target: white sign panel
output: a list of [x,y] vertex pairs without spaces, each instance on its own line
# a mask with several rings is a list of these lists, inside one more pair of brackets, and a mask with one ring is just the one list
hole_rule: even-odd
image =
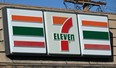
[[46,33],[47,39],[47,43],[48,53],[51,54],[66,54],[79,55],[80,53],[79,41],[78,30],[77,25],[76,14],[65,13],[51,12],[44,12],[45,22]]
[[47,56],[50,55],[50,56],[55,55],[61,55],[61,56],[65,55],[82,56],[86,55],[103,56],[111,56],[111,49],[110,36],[108,24],[108,20],[107,16],[92,15],[84,14],[65,13],[61,12],[43,11],[28,9],[14,8],[6,7],[8,8],[3,8],[3,24],[4,38],[6,50],[7,55],[22,54],[43,54]]
[[108,24],[108,20],[107,16],[102,16],[90,15],[82,14],[78,14],[77,16],[78,18],[79,28],[81,44],[81,49],[82,55],[104,55],[111,56],[111,49],[110,38]]
[[5,32],[8,32],[8,36],[6,37],[5,35],[5,39],[8,41],[5,43],[8,43],[7,47],[8,45],[10,48],[10,53],[44,53],[45,55],[46,51],[45,38],[44,32],[44,28],[43,17],[42,11],[28,10],[22,9],[18,9],[9,8],[5,9],[7,16],[6,15],[7,21],[8,22],[4,22],[4,26],[6,26],[7,23],[7,27],[4,27]]

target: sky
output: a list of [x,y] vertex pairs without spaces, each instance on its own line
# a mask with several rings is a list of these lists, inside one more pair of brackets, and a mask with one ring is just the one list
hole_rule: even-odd
[[[65,5],[63,3],[64,0],[0,0],[0,2],[4,2],[3,1],[6,3],[15,4],[21,4],[25,5],[38,6],[44,7],[55,8],[62,8],[66,9]],[[105,12],[109,12],[116,13],[116,0],[106,0],[107,4],[104,8],[105,10]],[[70,5],[73,5],[68,3],[67,4],[70,8]],[[102,1],[104,0],[101,0]],[[93,8],[94,8],[94,7],[93,6]],[[99,1],[100,1],[100,0],[99,0]]]

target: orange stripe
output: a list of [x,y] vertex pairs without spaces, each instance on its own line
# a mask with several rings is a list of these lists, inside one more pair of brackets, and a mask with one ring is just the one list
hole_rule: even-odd
[[82,20],[82,26],[90,26],[103,27],[107,27],[107,25],[108,27],[107,22],[102,22],[92,21]]
[[12,15],[12,20],[14,21],[18,21],[31,22],[37,22],[42,23],[42,17],[38,17],[26,16],[14,15]]
[[63,17],[53,16],[53,24],[62,24],[66,21],[67,17]]

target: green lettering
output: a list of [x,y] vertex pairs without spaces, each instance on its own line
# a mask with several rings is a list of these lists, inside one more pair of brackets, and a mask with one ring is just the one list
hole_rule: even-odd
[[69,33],[68,36],[68,40],[71,41],[71,38]]
[[60,34],[60,39],[63,40],[63,34]]
[[57,37],[55,32],[54,35],[54,40],[57,40]]
[[57,34],[57,40],[60,40],[60,37],[58,33]]
[[67,40],[67,34],[64,34],[64,40]]
[[75,40],[74,35],[73,33],[71,36],[72,41],[74,41]]
[[74,35],[75,34],[64,34],[54,33],[54,40],[63,40],[74,41],[75,40]]

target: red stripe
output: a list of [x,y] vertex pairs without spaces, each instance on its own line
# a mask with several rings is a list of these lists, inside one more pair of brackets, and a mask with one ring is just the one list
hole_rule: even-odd
[[61,41],[61,50],[64,51],[69,51],[68,41]]
[[[72,18],[69,18],[64,24],[61,31],[63,33],[68,33],[69,29],[72,27]],[[64,51],[69,51],[69,49],[68,40],[66,41],[61,41],[61,50]]]
[[65,23],[62,28],[62,31],[60,32],[64,33],[68,33],[69,30],[72,26],[72,18],[69,18]]
[[110,45],[106,45],[94,44],[84,44],[84,48],[86,49],[97,50],[110,50]]
[[44,42],[38,42],[26,41],[14,41],[14,46],[25,47],[44,47]]

